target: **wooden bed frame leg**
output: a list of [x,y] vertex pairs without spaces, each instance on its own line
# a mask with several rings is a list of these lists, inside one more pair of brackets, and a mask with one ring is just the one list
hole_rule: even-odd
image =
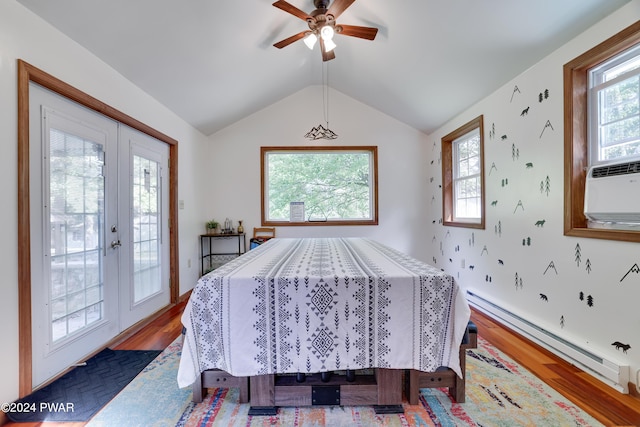
[[203,397],[207,394],[207,390],[203,387],[202,376],[204,374],[200,373],[202,374],[198,375],[195,381],[192,386],[193,393],[192,400],[192,401],[196,403],[200,403],[203,401]]
[[466,352],[467,346],[462,344],[459,351],[460,369],[461,367],[462,379],[455,374],[454,385],[449,388],[449,394],[454,398],[457,403],[465,403],[465,396],[466,364]]
[[410,405],[417,405],[419,402],[419,371],[412,369],[408,369],[408,375],[409,377],[407,383],[407,398]]
[[398,369],[392,369],[376,368],[375,373],[377,388],[377,403],[374,407],[376,414],[385,414],[404,413],[402,402],[402,370]]
[[249,377],[235,377],[225,372],[218,369],[210,369],[212,370],[207,370],[198,375],[192,386],[192,401],[195,403],[202,403],[208,392],[208,388],[239,388],[239,403],[245,403],[249,402]]
[[465,342],[460,347],[459,356],[462,378],[461,378],[456,375],[455,380],[455,385],[449,389],[449,393],[454,398],[457,403],[464,403],[466,398],[466,349],[477,348],[477,328],[475,324],[471,322],[469,322],[467,329]]
[[263,375],[252,376],[249,381],[250,397],[250,404],[249,415],[260,415],[265,416],[277,414],[277,408],[275,405],[275,376],[271,374]]
[[390,369],[378,368],[375,370],[376,374],[376,381],[378,385],[378,405],[394,405],[402,403],[402,371],[398,369]]
[[240,382],[239,389],[239,403],[248,403],[249,401],[249,377],[242,377]]
[[464,403],[466,391],[466,350],[473,348],[477,348],[477,326],[471,321],[468,323],[466,332],[459,349],[459,359],[462,377],[458,377],[452,370],[444,371],[437,370],[433,372],[428,373],[410,369],[407,374],[408,375],[406,388],[407,400],[410,405],[415,405],[419,403],[419,387],[448,387],[449,394],[458,403]]
[[[465,398],[466,382],[464,378],[461,378],[456,375],[455,378],[455,385],[450,388],[449,392],[451,396],[455,399],[456,403],[465,403]],[[466,369],[462,368],[462,373],[464,377],[465,374],[465,370]]]

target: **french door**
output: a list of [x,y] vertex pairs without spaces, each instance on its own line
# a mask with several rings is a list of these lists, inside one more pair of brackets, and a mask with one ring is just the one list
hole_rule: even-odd
[[169,303],[168,254],[168,186],[164,184],[168,158],[168,147],[163,143],[89,110],[31,83],[30,90],[30,168],[32,310],[32,386],[36,387],[101,347],[123,330]]
[[119,139],[121,148],[119,165],[129,176],[121,177],[119,194],[127,195],[119,198],[119,224],[125,225],[112,236],[111,245],[118,245],[121,262],[120,275],[120,329],[123,330],[155,312],[170,303],[169,280],[169,259],[168,194],[167,175],[169,152],[168,145],[121,124]]

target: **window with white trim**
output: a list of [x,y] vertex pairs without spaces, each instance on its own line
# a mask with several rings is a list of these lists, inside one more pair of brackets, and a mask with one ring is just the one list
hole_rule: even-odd
[[640,44],[630,48],[589,70],[589,96],[588,100],[589,112],[589,157],[591,165],[595,164],[636,157],[640,157]]
[[443,225],[477,228],[484,228],[484,183],[483,160],[483,116],[479,116],[442,138],[443,174]]
[[455,200],[454,209],[454,218],[459,221],[479,222],[481,215],[481,189],[480,174],[481,170],[480,153],[480,140],[479,129],[477,128],[452,142],[454,157],[453,161],[454,169],[454,196]]
[[[600,142],[592,142],[591,134],[600,132],[597,126],[593,131],[594,122],[588,119],[592,114],[598,120],[598,113],[591,113],[592,109],[588,103],[598,97],[593,95],[597,90],[589,88],[590,74],[600,72],[607,75],[599,80],[594,79],[594,83],[604,84],[603,88],[621,83],[626,79],[618,75],[619,70],[624,70],[632,78],[633,68],[624,65],[631,57],[624,57],[640,45],[640,20],[636,22],[573,59],[563,66],[564,94],[564,157],[565,161],[564,234],[568,236],[594,238],[624,241],[640,242],[640,232],[636,231],[589,228],[584,212],[586,180],[589,166],[597,163]],[[630,131],[626,137],[618,135],[603,144],[610,156],[614,156],[613,152],[625,145],[633,145]],[[624,110],[619,116],[618,122],[633,123],[630,113]],[[604,105],[615,111],[615,102]],[[605,115],[605,119],[610,120],[611,124],[617,123],[615,119],[611,120]],[[614,161],[616,157],[610,157],[607,162]],[[618,160],[626,161],[625,157],[618,157]],[[613,125],[610,132],[615,134]],[[610,72],[604,64],[609,64]],[[620,107],[626,103],[620,102]],[[637,88],[635,96],[637,101]]]

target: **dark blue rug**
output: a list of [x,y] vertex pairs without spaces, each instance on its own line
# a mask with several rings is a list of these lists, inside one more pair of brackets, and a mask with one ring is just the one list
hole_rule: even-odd
[[7,415],[12,422],[30,422],[53,421],[61,422],[80,421],[87,421],[115,396],[155,358],[159,355],[161,351],[123,350],[117,350],[105,349],[87,361],[85,366],[78,366],[52,383],[13,403]]

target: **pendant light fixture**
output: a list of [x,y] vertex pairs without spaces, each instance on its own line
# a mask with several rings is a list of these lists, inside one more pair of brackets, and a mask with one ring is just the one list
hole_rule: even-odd
[[305,134],[305,138],[312,140],[324,139],[329,140],[334,140],[339,136],[329,128],[329,102],[328,73],[328,62],[322,62],[322,77],[323,83],[322,87],[323,109],[324,120],[326,124],[326,127],[321,124],[312,128],[310,131]]

